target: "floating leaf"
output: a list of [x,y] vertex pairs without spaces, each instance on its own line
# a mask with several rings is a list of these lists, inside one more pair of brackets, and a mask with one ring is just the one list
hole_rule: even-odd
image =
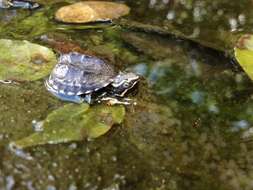
[[236,46],[234,50],[235,52],[235,56],[238,62],[251,79],[253,80],[253,35],[251,35],[245,34],[247,35],[243,35],[238,41]]
[[0,39],[0,80],[7,80],[9,79],[14,80],[36,80],[44,77],[50,73],[56,62],[56,57],[52,50],[37,44],[31,43],[27,41],[10,40],[6,39]]
[[75,104],[68,104],[52,112],[48,116],[44,122],[43,127],[43,131],[35,133],[23,139],[14,142],[14,145],[19,148],[23,148],[33,146],[47,144],[55,144],[73,141],[80,141],[88,137],[91,138],[96,138],[104,134],[115,124],[119,124],[123,121],[125,113],[125,108],[122,106],[111,106],[99,105],[91,107],[87,104],[83,104],[79,105]]
[[127,6],[123,4],[110,2],[96,1],[86,1],[84,2],[79,2],[71,5],[65,6],[61,8],[56,12],[55,17],[57,20],[68,23],[84,23],[100,21],[106,21],[110,20],[115,19],[128,14],[130,10],[131,9]]

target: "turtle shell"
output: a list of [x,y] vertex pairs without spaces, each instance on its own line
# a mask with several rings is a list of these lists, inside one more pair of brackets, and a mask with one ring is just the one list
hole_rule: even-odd
[[65,54],[61,55],[55,67],[46,82],[46,86],[49,91],[56,95],[67,96],[79,96],[84,94],[88,94],[96,91],[110,84],[115,76],[115,72],[111,65],[108,64],[103,60],[96,57],[78,53],[72,52],[73,53]]

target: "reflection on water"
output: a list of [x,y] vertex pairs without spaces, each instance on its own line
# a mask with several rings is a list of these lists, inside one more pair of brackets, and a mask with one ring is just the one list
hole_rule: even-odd
[[[127,115],[123,124],[115,127],[107,134],[95,140],[89,139],[82,142],[74,142],[65,144],[40,146],[24,150],[20,152],[10,151],[9,142],[29,135],[35,130],[41,131],[41,123],[37,122],[42,120],[52,111],[64,104],[48,94],[43,85],[43,80],[31,83],[11,84],[0,84],[0,189],[66,189],[70,190],[79,189],[102,189],[106,190],[131,189],[163,190],[172,189],[220,189],[225,190],[252,189],[252,178],[253,174],[252,161],[252,134],[253,112],[252,83],[243,72],[235,70],[229,59],[219,52],[204,48],[186,41],[153,33],[135,32],[117,27],[105,27],[101,29],[73,30],[60,31],[62,35],[79,43],[84,48],[95,50],[104,56],[110,57],[116,68],[133,70],[143,77],[136,94],[129,95],[139,103],[135,106],[127,106]],[[132,13],[129,18],[137,21],[164,26],[168,23],[173,23],[187,33],[205,40],[212,39],[214,33],[222,29],[227,31],[242,30],[249,31],[253,22],[251,7],[253,2],[249,0],[236,1],[220,0],[191,1],[181,0],[140,0],[127,2],[132,8]],[[16,20],[9,19],[11,14],[17,14],[14,10],[0,12],[1,25],[10,23],[0,30],[2,37],[7,33],[27,40],[26,30],[34,28],[29,34],[30,40],[40,43],[39,36],[49,33],[46,26],[56,24],[52,20],[40,19],[45,14],[37,14],[22,18],[18,12],[18,18],[23,21],[21,26]],[[41,23],[31,22],[34,15]],[[16,30],[11,30],[11,26],[18,26]],[[30,159],[24,159],[28,154]],[[208,33],[209,28],[213,31]],[[37,23],[38,27],[33,27]]]

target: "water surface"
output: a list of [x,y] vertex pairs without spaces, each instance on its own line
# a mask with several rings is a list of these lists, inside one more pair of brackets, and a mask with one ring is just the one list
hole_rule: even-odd
[[126,107],[127,114],[123,124],[115,126],[109,133],[95,140],[88,139],[82,142],[40,146],[17,152],[10,151],[9,143],[33,133],[32,120],[41,121],[52,111],[65,104],[48,93],[43,84],[44,79],[39,81],[8,85],[0,85],[0,189],[45,189],[50,190],[59,189],[116,190],[120,189],[124,190],[143,189],[147,190],[216,189],[226,190],[253,189],[252,146],[251,140],[253,117],[252,83],[240,67],[222,52],[232,47],[224,46],[224,35],[221,39],[219,33],[223,31],[229,34],[245,32],[251,32],[253,21],[252,9],[253,3],[249,0],[238,1],[234,0],[196,0],[192,1],[176,0],[147,0],[123,1],[133,9],[127,19],[165,28],[169,22],[185,33],[194,35],[199,40],[216,44],[219,51],[213,50],[174,36],[140,31],[134,31],[116,24],[74,25],[64,25],[53,20],[53,11],[67,2],[49,3],[35,12],[20,10],[0,10],[0,38],[24,39],[51,47],[40,39],[41,35],[59,36],[64,39],[77,42],[84,48],[92,50],[99,54],[110,58],[111,62],[116,68],[133,70],[143,76],[137,90],[130,95],[138,104]]

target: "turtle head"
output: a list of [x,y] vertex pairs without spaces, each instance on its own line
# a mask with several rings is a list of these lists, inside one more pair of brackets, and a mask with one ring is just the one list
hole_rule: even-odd
[[111,84],[113,87],[113,91],[114,95],[122,97],[131,89],[137,84],[140,78],[139,76],[134,73],[131,72],[127,73],[120,72],[113,80],[112,84]]

